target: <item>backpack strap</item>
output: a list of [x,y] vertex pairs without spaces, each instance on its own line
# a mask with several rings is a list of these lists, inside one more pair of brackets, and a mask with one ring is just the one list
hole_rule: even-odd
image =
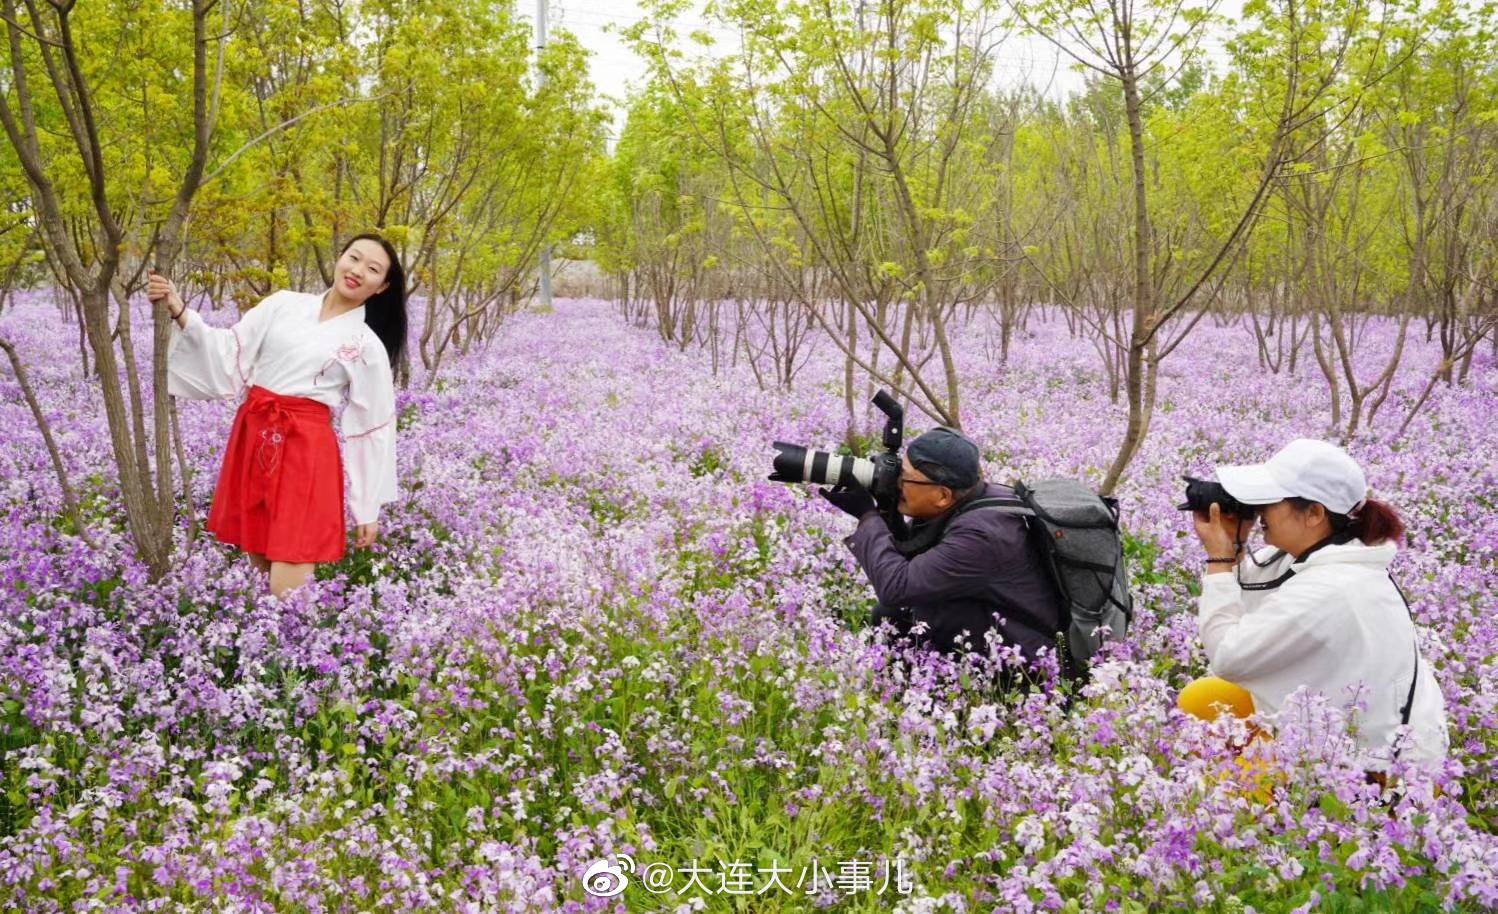
[[968,502],[960,507],[957,513],[960,515],[972,510],[993,508],[1010,515],[1024,517],[1035,517],[1037,513],[1018,498],[1009,498],[1001,496],[985,496]]
[[[1409,724],[1418,681],[1420,658],[1417,636],[1414,645],[1414,660],[1412,678],[1405,702],[1401,710],[1401,725]],[[1390,572],[1389,579],[1404,604],[1413,626],[1413,614],[1407,597]]]
[[1420,657],[1417,642],[1414,648],[1414,671],[1405,703],[1401,709],[1401,725],[1408,725],[1410,721],[1418,680]]
[[[974,500],[961,507],[957,513],[962,514],[970,510],[993,509],[1009,515],[1028,519],[1033,518],[1060,524],[1043,513],[1038,511],[1019,499],[1011,499],[1000,496],[989,496]],[[1062,556],[1054,556],[1054,561],[1066,566],[1111,575],[1115,570],[1115,566],[1089,562]],[[1078,525],[1061,525],[1074,527]]]

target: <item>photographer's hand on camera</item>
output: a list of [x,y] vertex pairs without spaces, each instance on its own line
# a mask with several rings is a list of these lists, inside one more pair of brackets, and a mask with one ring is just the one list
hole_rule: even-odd
[[832,488],[823,487],[818,489],[819,495],[832,504],[851,516],[860,519],[877,511],[877,505],[873,496],[865,487],[855,481],[848,484]]
[[1209,572],[1231,571],[1239,561],[1243,548],[1243,542],[1252,526],[1254,519],[1222,514],[1221,506],[1214,502],[1207,513],[1193,512],[1195,531],[1206,552]]

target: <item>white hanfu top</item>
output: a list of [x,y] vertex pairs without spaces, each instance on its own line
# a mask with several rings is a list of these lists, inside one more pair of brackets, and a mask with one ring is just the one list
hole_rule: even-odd
[[377,521],[381,505],[397,498],[395,441],[396,423],[393,376],[385,346],[365,322],[363,305],[319,323],[323,295],[280,291],[259,302],[231,328],[211,328],[195,310],[187,309],[185,330],[174,321],[168,353],[169,393],[189,399],[222,399],[240,397],[252,384],[284,396],[309,398],[336,409],[347,392],[348,401],[341,418],[344,463],[349,482],[349,506],[355,525]]

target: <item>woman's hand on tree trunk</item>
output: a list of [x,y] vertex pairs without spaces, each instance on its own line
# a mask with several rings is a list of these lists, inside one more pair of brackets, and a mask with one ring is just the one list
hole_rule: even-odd
[[185,304],[178,293],[173,282],[166,277],[152,270],[148,274],[147,297],[151,302],[160,302],[164,301],[168,310],[168,316],[180,318],[185,310]]

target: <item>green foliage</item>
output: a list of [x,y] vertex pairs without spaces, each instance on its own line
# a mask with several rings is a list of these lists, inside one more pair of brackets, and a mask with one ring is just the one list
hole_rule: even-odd
[[[651,65],[650,80],[635,95],[613,162],[594,253],[667,339],[681,342],[695,307],[748,293],[754,318],[780,298],[833,315],[846,303],[857,313],[827,330],[858,333],[866,376],[883,356],[913,349],[893,376],[932,409],[955,420],[962,387],[976,382],[940,357],[949,315],[992,308],[1009,334],[1034,303],[1061,304],[1098,345],[1115,403],[1128,391],[1131,416],[1146,428],[1157,360],[1136,357],[1153,344],[1167,354],[1198,312],[1286,314],[1390,312],[1425,315],[1451,352],[1489,331],[1493,308],[1483,280],[1498,258],[1490,230],[1498,189],[1498,81],[1490,4],[1443,3],[1378,7],[1339,0],[1249,2],[1237,23],[1227,23],[1211,3],[1129,2],[1112,18],[1074,0],[1032,0],[1008,5],[1018,22],[982,2],[823,5],[773,0],[712,5],[702,14],[744,41],[703,52],[674,26],[684,4],[658,0],[625,36]],[[1008,49],[997,36],[1014,25],[1081,55],[1084,88],[1062,99],[996,77]],[[1355,327],[1316,329],[1330,383],[1368,387],[1368,379],[1338,379],[1358,345]]]
[[21,703],[11,698],[0,702],[0,836],[14,834],[28,823],[31,817],[31,805],[27,799],[22,771],[16,761],[16,753],[34,744],[41,738],[41,734],[24,715]]
[[720,472],[728,465],[726,456],[718,449],[713,447],[705,447],[692,463],[689,471],[693,477],[701,477],[711,475]]
[[[380,227],[400,248],[413,289],[437,288],[471,305],[493,301],[533,272],[541,244],[567,239],[592,222],[592,197],[575,191],[601,167],[603,114],[594,101],[584,52],[570,34],[556,34],[533,72],[531,27],[499,3],[385,0],[353,6],[269,0],[252,4],[223,4],[223,62],[206,183],[193,205],[191,240],[182,277],[244,306],[278,287],[326,282],[334,244],[360,231]],[[81,3],[70,16],[101,137],[110,206],[129,220],[126,268],[145,253],[153,211],[170,201],[192,151],[191,19],[180,3]],[[66,214],[87,218],[95,206],[62,109],[46,92],[41,57],[32,46],[27,58],[44,159]],[[25,211],[0,212],[0,279],[28,237],[11,223]],[[6,199],[26,199],[9,145],[0,149],[0,189],[18,190]],[[217,72],[216,43],[209,46],[210,78]]]

